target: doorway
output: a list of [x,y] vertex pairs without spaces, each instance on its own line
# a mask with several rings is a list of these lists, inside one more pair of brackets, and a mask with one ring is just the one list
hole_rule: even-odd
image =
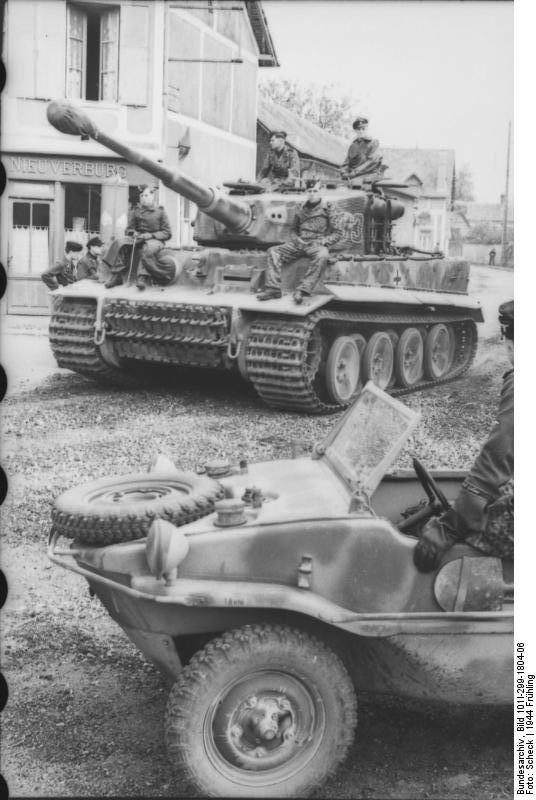
[[52,237],[53,201],[38,199],[19,199],[11,198],[9,202],[9,215],[10,223],[8,243],[8,275],[9,279],[7,298],[8,313],[31,314],[49,313],[48,292],[41,280],[41,274],[53,261]]

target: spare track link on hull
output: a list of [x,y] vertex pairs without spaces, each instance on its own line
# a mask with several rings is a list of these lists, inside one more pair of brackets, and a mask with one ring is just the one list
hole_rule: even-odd
[[107,302],[104,307],[104,318],[108,339],[113,341],[114,351],[120,358],[140,361],[189,366],[216,368],[224,366],[224,357],[227,350],[230,313],[228,309],[210,306],[116,300]]
[[269,405],[275,408],[300,411],[307,413],[328,413],[341,410],[342,406],[325,399],[325,392],[318,371],[321,361],[321,340],[319,326],[322,323],[339,328],[339,335],[359,332],[359,326],[366,326],[381,330],[394,325],[404,325],[409,326],[448,323],[454,326],[456,341],[452,368],[446,376],[436,380],[423,379],[410,388],[392,387],[386,390],[393,396],[399,396],[445,383],[461,376],[473,362],[477,347],[477,331],[474,321],[453,315],[430,314],[414,315],[397,315],[342,312],[321,310],[305,318],[268,317],[260,319],[251,326],[246,352],[246,363],[248,376],[260,397]]
[[73,300],[69,298],[61,298],[59,305],[53,310],[49,328],[49,339],[53,353],[59,367],[72,370],[88,378],[108,384],[131,386],[137,384],[136,378],[123,370],[109,366],[102,358],[94,340],[96,315],[96,303],[92,301]]

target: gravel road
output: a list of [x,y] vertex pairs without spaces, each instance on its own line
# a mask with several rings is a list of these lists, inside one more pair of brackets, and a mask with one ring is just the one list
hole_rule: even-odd
[[[2,562],[11,588],[2,621],[2,662],[11,695],[3,716],[2,772],[13,796],[108,796],[187,797],[187,789],[171,782],[163,745],[163,715],[168,687],[117,627],[78,577],[51,565],[44,554],[52,500],[63,490],[90,478],[145,469],[153,453],[165,452],[184,468],[225,455],[235,460],[245,455],[250,462],[291,456],[291,439],[301,439],[307,449],[325,436],[337,417],[302,417],[271,411],[241,381],[209,376],[190,377],[186,384],[141,391],[106,391],[70,373],[55,374],[32,390],[15,393],[4,402],[3,465],[9,477],[9,494],[2,511]],[[510,712],[444,708],[362,696],[357,738],[346,763],[317,796],[331,798],[421,798],[459,800],[480,797],[495,800],[512,796],[512,728]],[[409,466],[409,454],[414,451],[428,467],[468,467],[493,420],[506,359],[500,344],[490,341],[480,346],[476,364],[465,378],[430,392],[408,395],[404,402],[422,412],[422,423],[400,457],[400,465]]]

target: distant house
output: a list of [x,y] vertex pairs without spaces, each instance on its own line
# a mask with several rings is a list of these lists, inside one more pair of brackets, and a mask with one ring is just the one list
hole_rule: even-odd
[[[504,226],[504,204],[502,196],[501,203],[488,203],[466,202],[459,205],[467,221],[468,227],[464,237],[463,250],[464,257],[475,263],[488,263],[490,250],[495,249],[495,264],[503,264],[502,249],[501,245]],[[514,212],[513,204],[509,204],[507,211],[507,246],[505,266],[513,266]]]
[[284,130],[287,134],[287,142],[297,150],[300,159],[301,175],[305,178],[327,180],[339,177],[339,167],[346,155],[347,147],[345,142],[311,122],[300,117],[290,110],[259,96],[257,117],[257,173],[261,168],[269,149],[270,136],[273,131]]
[[395,148],[379,148],[384,164],[388,167],[382,179],[406,184],[408,189],[393,189],[389,191],[400,195],[401,200],[405,201],[406,213],[396,224],[394,239],[398,245],[411,245],[422,250],[431,250],[438,247],[446,253],[451,236],[451,202],[453,187],[455,160],[454,150],[447,149]]

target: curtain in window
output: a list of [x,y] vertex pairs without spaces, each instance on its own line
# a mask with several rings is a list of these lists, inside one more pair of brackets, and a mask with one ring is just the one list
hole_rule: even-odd
[[82,98],[85,94],[85,62],[87,27],[87,22],[85,13],[80,9],[75,6],[68,5],[67,74],[67,97],[72,98]]
[[100,99],[112,102],[117,102],[118,44],[119,12],[118,8],[103,12],[101,19],[101,53],[100,62],[101,66],[100,85]]

